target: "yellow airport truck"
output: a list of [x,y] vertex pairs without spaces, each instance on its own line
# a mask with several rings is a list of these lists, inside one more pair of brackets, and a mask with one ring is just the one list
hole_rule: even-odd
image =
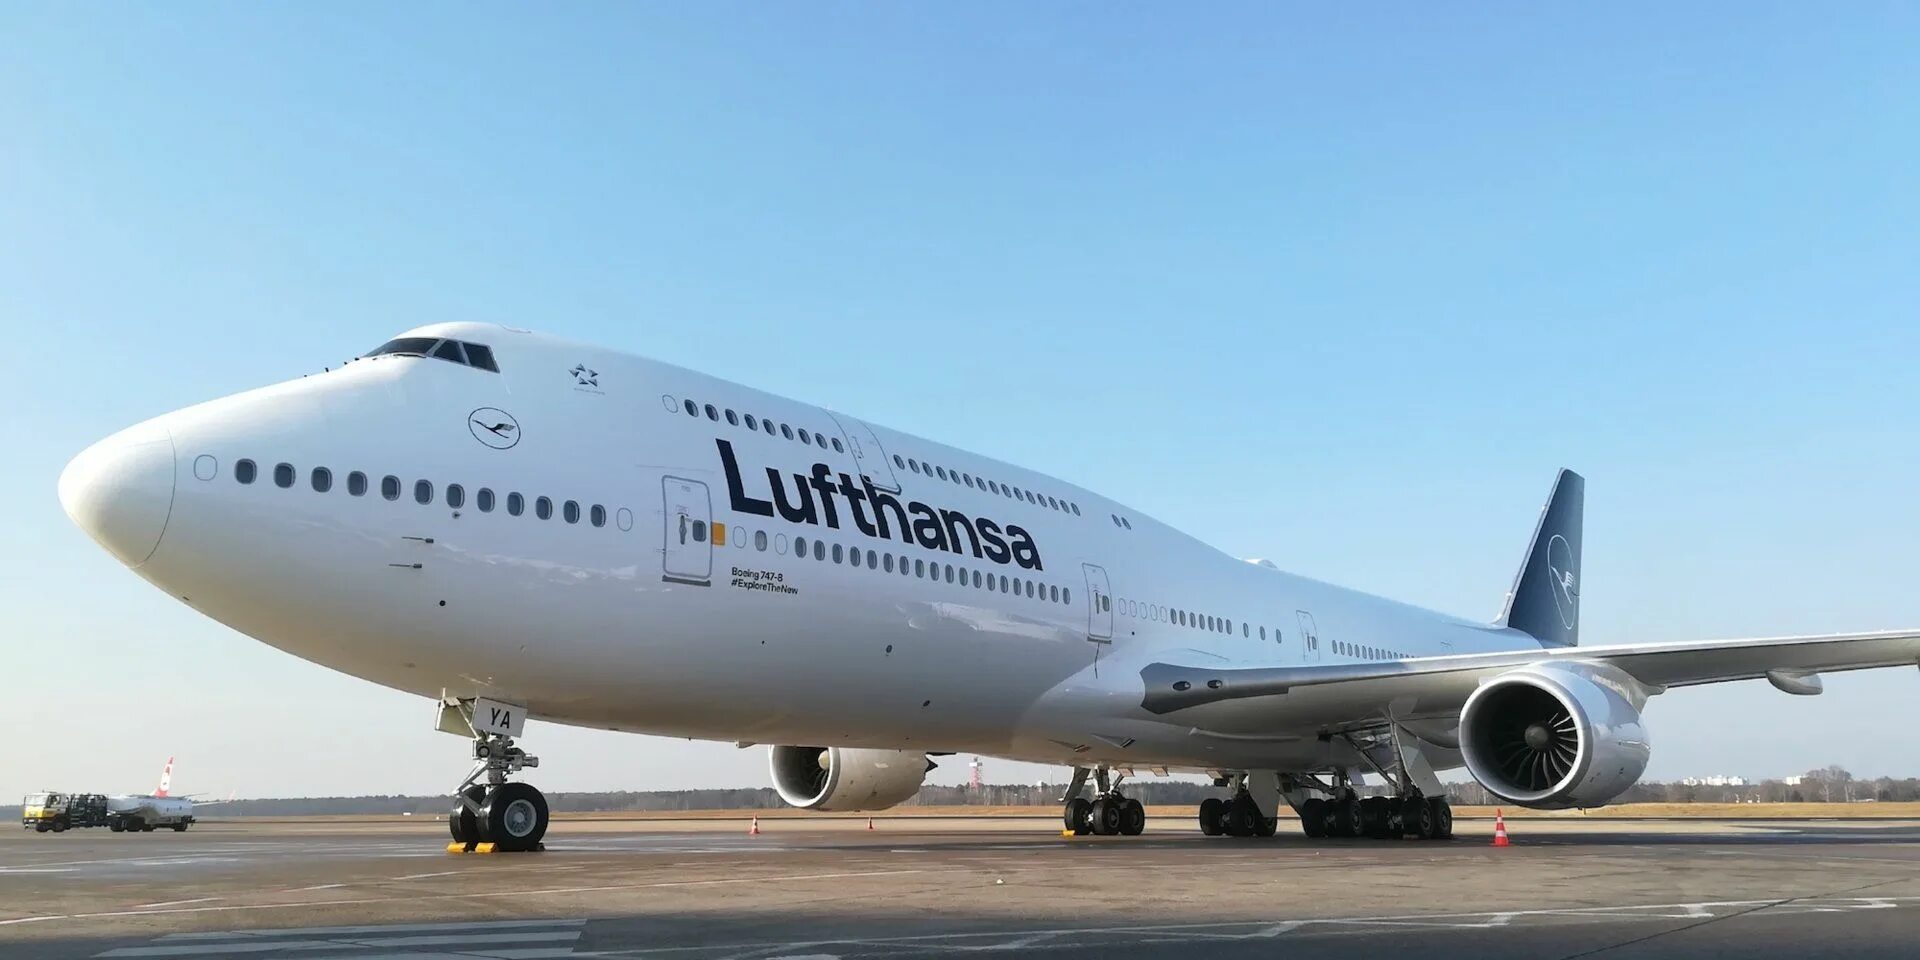
[[70,828],[107,826],[109,821],[108,801],[106,796],[97,794],[71,794],[55,792],[43,792],[28,795],[23,799],[22,822],[23,828],[43,832],[63,832]]

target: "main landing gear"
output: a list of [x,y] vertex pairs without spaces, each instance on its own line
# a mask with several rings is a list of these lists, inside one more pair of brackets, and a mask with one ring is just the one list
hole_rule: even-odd
[[1094,771],[1097,789],[1096,796],[1091,800],[1078,795],[1088,778],[1089,768],[1076,768],[1072,782],[1062,799],[1064,829],[1076,835],[1115,835],[1134,836],[1143,832],[1146,821],[1144,807],[1138,799],[1123,796],[1118,787],[1125,775],[1110,772],[1110,768],[1103,766]]
[[[485,849],[501,852],[523,852],[543,849],[541,842],[549,824],[549,807],[542,793],[528,783],[507,781],[508,776],[539,765],[539,760],[515,746],[511,735],[474,722],[478,708],[473,701],[443,701],[439,730],[471,734],[474,767],[454,790],[456,801],[447,820],[453,844],[470,851],[490,843]],[[501,719],[504,709],[515,710],[524,719],[524,710],[488,703],[488,719],[515,735],[521,730],[511,716]]]
[[1201,803],[1198,810],[1199,825],[1203,834],[1209,836],[1258,837],[1272,837],[1277,831],[1277,819],[1265,815],[1245,784],[1246,778],[1242,777],[1229,798],[1209,797]]
[[1345,776],[1339,776],[1330,786],[1315,779],[1304,780],[1305,786],[1289,791],[1289,799],[1304,794],[1305,789],[1317,789],[1329,796],[1308,796],[1295,803],[1303,833],[1310,838],[1367,837],[1378,839],[1409,838],[1423,840],[1449,839],[1453,832],[1453,817],[1450,805],[1443,796],[1427,797],[1414,788],[1399,796],[1359,797]]

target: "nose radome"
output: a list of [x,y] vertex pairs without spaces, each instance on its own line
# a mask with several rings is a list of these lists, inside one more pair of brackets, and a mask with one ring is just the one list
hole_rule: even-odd
[[175,484],[175,452],[169,431],[158,421],[149,421],[103,439],[81,452],[66,467],[59,480],[58,495],[70,519],[127,566],[138,567],[154,554],[166,529],[173,503]]

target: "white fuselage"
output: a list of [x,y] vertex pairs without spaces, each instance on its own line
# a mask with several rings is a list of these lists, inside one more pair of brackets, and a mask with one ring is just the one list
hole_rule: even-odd
[[[1257,720],[1224,704],[1167,718],[1142,710],[1141,668],[1152,660],[1258,666],[1406,658],[1538,647],[1529,635],[1406,607],[1236,559],[1087,489],[1008,464],[670,365],[494,326],[446,323],[410,333],[489,345],[499,372],[429,357],[385,356],[167,414],[95,445],[62,478],[70,512],[142,576],[204,613],[248,635],[319,664],[425,697],[485,697],[524,705],[537,718],[584,726],[729,741],[972,752],[1042,761],[1188,768],[1308,769],[1343,760],[1315,733],[1333,723],[1377,718],[1378,698],[1343,703],[1337,687],[1303,692]],[[1449,719],[1458,704],[1425,714],[1416,695],[1396,707],[1398,717]],[[117,485],[111,508],[88,506],[87,483]]]

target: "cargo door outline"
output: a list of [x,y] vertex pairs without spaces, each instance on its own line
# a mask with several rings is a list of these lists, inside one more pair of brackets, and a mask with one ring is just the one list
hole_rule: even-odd
[[1087,589],[1089,614],[1088,627],[1088,641],[1100,643],[1111,643],[1113,617],[1110,584],[1106,571],[1098,565],[1083,563]]
[[708,489],[704,482],[666,475],[662,481],[664,510],[663,581],[710,587],[712,564],[711,527],[711,505]]
[[856,469],[862,479],[876,489],[890,493],[899,493],[901,488],[887,454],[870,427],[859,419],[829,411],[829,415],[836,421],[851,452]]

